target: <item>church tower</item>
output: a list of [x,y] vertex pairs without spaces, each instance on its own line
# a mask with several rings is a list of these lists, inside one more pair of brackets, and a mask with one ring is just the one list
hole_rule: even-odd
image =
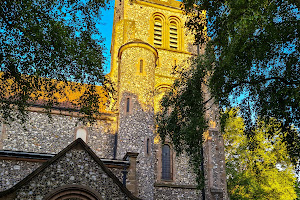
[[[204,199],[223,199],[226,195],[226,180],[222,180],[225,175],[223,158],[224,152],[221,156],[215,155],[220,160],[214,160],[211,149],[216,147],[215,143],[221,146],[223,141],[219,136],[218,128],[214,125],[208,134],[215,133],[211,138],[209,135],[204,149],[206,158],[205,170],[208,186],[203,194],[196,189],[195,177],[185,155],[176,156],[171,143],[162,144],[155,132],[155,114],[160,108],[159,102],[165,92],[169,90],[176,77],[172,72],[175,67],[188,67],[190,58],[197,55],[197,49],[193,44],[194,37],[184,26],[187,17],[181,9],[181,2],[174,0],[115,0],[115,8],[111,52],[111,71],[108,75],[114,84],[117,91],[117,98],[116,103],[118,115],[118,128],[117,159],[122,159],[127,152],[137,153],[137,160],[135,180],[130,179],[131,175],[129,170],[127,182],[127,187],[137,196],[142,199]],[[217,146],[218,152],[214,149],[213,154],[217,154],[223,150]],[[212,118],[213,125],[216,117]],[[213,114],[208,114],[210,119]]]

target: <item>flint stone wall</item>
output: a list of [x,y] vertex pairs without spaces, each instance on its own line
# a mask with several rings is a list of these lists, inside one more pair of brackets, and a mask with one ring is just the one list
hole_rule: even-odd
[[[49,153],[56,154],[75,140],[75,132],[78,127],[82,127],[78,123],[78,118],[70,116],[52,114],[52,120],[45,113],[35,112],[30,112],[27,122],[23,125],[18,121],[12,122],[8,125],[4,125],[1,136],[0,149],[16,151],[21,151],[43,153]],[[87,131],[87,145],[101,158],[113,158],[114,132],[113,128],[114,122],[100,120],[88,127],[85,127]]]
[[114,199],[114,200],[123,199],[121,200],[127,199],[126,195],[122,193],[120,189],[106,173],[102,169],[89,155],[88,153],[82,150],[73,149],[68,152],[62,157],[49,166],[38,175],[36,176],[30,181],[24,185],[17,191],[17,195],[16,200],[25,200],[23,199],[41,200],[49,193],[57,188],[61,187],[65,185],[80,185],[85,186],[94,190],[98,192],[103,199],[107,200]]
[[155,188],[154,199],[161,200],[200,200],[201,198],[201,192],[195,189],[174,188],[161,187],[157,187]]
[[123,182],[123,176],[124,176],[122,172],[124,169],[118,168],[109,168],[113,173],[119,180],[122,184]]
[[155,190],[154,195],[154,199],[175,200],[180,199],[201,200],[202,198],[201,191],[196,189],[197,184],[196,181],[196,175],[194,174],[189,162],[188,156],[184,153],[180,155],[175,155],[176,153],[172,148],[171,144],[172,155],[173,153],[172,160],[172,164],[173,176],[171,180],[161,180],[161,176],[158,175],[161,173],[161,169],[159,169],[158,165],[159,160],[161,160],[161,150],[158,149],[161,144],[155,144],[157,158],[155,166],[155,170],[157,171],[156,176]]
[[19,182],[29,174],[39,167],[42,163],[40,162],[30,162],[24,161],[6,160],[0,160],[0,177],[1,175],[0,184],[0,191],[2,191],[8,189]]
[[[26,161],[6,160],[0,160],[0,177],[1,175],[0,184],[0,192],[6,190],[10,188],[16,184],[43,164],[42,162],[30,162]],[[123,175],[122,170],[124,169],[116,168],[109,168],[113,173],[120,181],[121,182],[123,182]]]

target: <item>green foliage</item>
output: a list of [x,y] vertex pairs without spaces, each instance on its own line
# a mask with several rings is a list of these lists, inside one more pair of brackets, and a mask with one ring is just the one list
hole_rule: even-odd
[[[254,118],[260,116],[267,120],[275,118],[282,122],[281,125],[283,130],[289,132],[283,139],[287,142],[287,146],[294,162],[296,162],[300,155],[299,144],[299,135],[295,134],[293,127],[300,127],[300,65],[299,32],[300,12],[299,1],[289,0],[291,1],[281,0],[270,1],[268,0],[255,0],[251,1],[239,0],[223,0],[219,1],[203,0],[196,1],[192,0],[184,0],[186,12],[201,13],[201,10],[206,10],[206,20],[199,20],[199,14],[193,15],[186,25],[196,33],[196,43],[203,43],[207,42],[207,50],[210,50],[214,57],[214,65],[209,66],[205,69],[210,76],[208,83],[211,93],[221,108],[231,106],[239,106],[246,124],[246,132],[251,136],[256,125]],[[207,26],[207,38],[204,31],[205,26]],[[201,84],[200,79],[198,84]]]
[[[83,95],[70,102],[75,106],[80,106],[80,112],[88,116],[89,120],[93,120],[95,115],[99,115],[99,104],[101,101],[101,94],[97,91],[95,85],[101,85],[107,82],[103,73],[103,65],[104,59],[102,54],[103,48],[101,45],[102,39],[95,36],[100,34],[95,25],[99,22],[101,12],[101,8],[106,8],[106,0],[0,0],[0,71],[2,72],[0,76],[0,116],[6,120],[13,120],[18,117],[26,121],[26,108],[31,105],[37,102],[42,103],[45,108],[49,110],[52,107],[59,104],[60,99],[68,99],[68,90],[75,91]],[[18,110],[18,115],[13,114],[12,107]],[[80,83],[75,84],[69,81]]]
[[295,189],[297,196],[297,200],[299,200],[300,198],[300,182],[298,179],[295,185]]
[[202,84],[205,76],[205,72],[202,65],[206,65],[207,59],[202,59],[205,57],[199,57],[199,59],[193,64],[189,70],[183,68],[180,72],[180,77],[175,82],[172,87],[172,89],[162,100],[162,112],[157,115],[158,128],[158,132],[163,141],[167,138],[170,138],[174,145],[175,150],[180,154],[184,151],[188,154],[190,161],[197,176],[197,180],[199,188],[203,188],[204,184],[203,174],[200,167],[203,161],[202,148],[202,136],[207,127],[207,122],[204,116],[205,108],[203,103]]
[[[263,130],[275,141],[277,136],[286,146],[290,158],[296,165],[300,156],[300,136],[294,127],[299,128],[300,118],[300,74],[299,62],[300,58],[299,41],[299,24],[300,18],[299,1],[291,0],[277,0],[273,1],[265,0],[255,0],[251,1],[239,0],[223,0],[219,1],[205,0],[183,0],[186,12],[191,14],[189,20],[186,24],[195,34],[196,44],[206,44],[206,54],[200,56],[190,72],[186,71],[181,72],[180,79],[175,84],[172,92],[166,96],[162,104],[165,110],[158,117],[159,126],[158,131],[163,138],[169,136],[172,140],[177,151],[187,150],[195,170],[198,175],[198,182],[202,183],[199,167],[202,161],[201,152],[202,135],[207,126],[204,117],[204,103],[200,85],[206,84],[213,98],[221,108],[239,106],[246,125],[238,134],[247,134],[247,145],[254,151],[262,141],[255,136]],[[264,183],[269,182],[267,174],[271,174],[275,177],[283,175],[274,167],[260,173],[259,168],[263,167],[256,159],[250,164],[266,179]],[[253,191],[266,193],[266,189],[257,184],[256,180],[252,179]],[[250,177],[256,176],[256,171],[241,174],[241,181],[247,182]],[[227,119],[225,115],[221,118],[222,130]],[[288,171],[285,177],[282,181],[289,181],[291,176]],[[257,121],[259,115],[265,122]],[[206,10],[206,18],[203,18],[203,10]],[[274,189],[279,189],[274,182]],[[278,122],[274,122],[273,118],[277,118]],[[247,148],[243,144],[240,148]],[[269,164],[274,166],[274,162]],[[286,170],[291,170],[287,166]]]
[[[273,119],[267,123],[262,120],[258,120],[257,127],[254,131],[254,136],[250,138],[245,135],[244,132],[245,127],[243,118],[238,115],[238,109],[232,109],[227,112],[228,116],[226,123],[224,136],[225,146],[226,162],[228,191],[231,199],[234,200],[261,199],[278,200],[291,200],[296,198],[296,194],[294,186],[296,180],[295,178],[294,169],[287,151],[286,143],[283,140],[283,134],[280,124],[277,120]],[[270,130],[275,131],[271,136]]]

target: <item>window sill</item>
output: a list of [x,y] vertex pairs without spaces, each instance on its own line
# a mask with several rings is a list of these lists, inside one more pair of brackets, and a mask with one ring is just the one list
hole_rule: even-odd
[[194,185],[180,185],[164,183],[154,183],[154,187],[163,187],[174,188],[189,189],[196,189],[198,188]]
[[161,179],[160,182],[165,183],[169,183],[175,181],[172,179]]

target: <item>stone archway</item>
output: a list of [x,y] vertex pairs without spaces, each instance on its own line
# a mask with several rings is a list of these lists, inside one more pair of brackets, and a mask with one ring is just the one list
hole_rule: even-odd
[[103,200],[100,196],[100,194],[92,189],[85,186],[77,185],[68,185],[61,187],[54,190],[49,193],[44,199],[45,200]]

